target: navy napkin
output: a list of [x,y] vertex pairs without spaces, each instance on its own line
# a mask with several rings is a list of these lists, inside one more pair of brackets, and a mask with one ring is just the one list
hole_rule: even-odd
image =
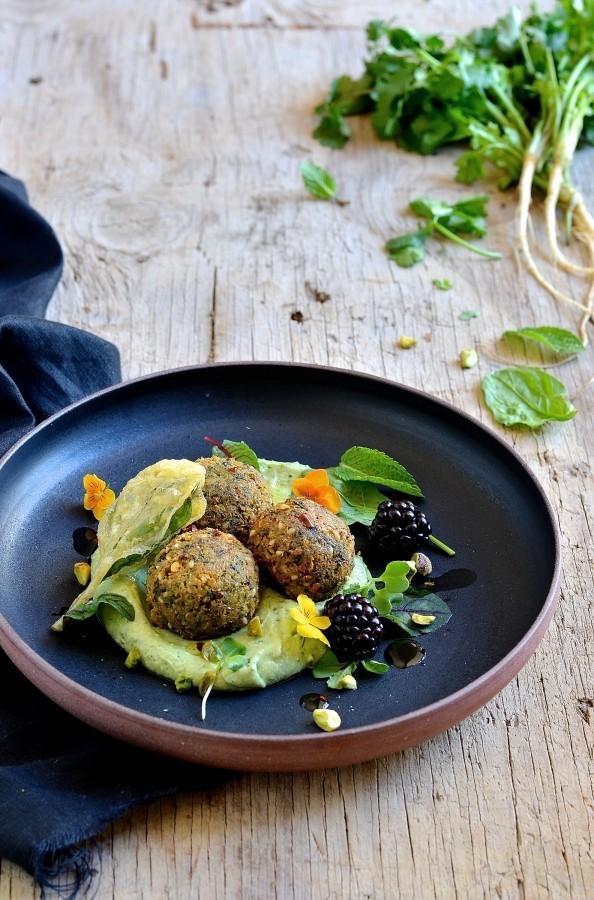
[[[81,723],[48,700],[28,682],[0,650],[0,857],[18,863],[38,881],[44,893],[51,889],[71,898],[90,884],[98,863],[98,850],[90,839],[136,804],[179,791],[215,787],[229,773],[202,768],[132,748]],[[61,275],[63,260],[60,246],[49,224],[29,206],[25,185],[0,171],[0,455],[44,418],[94,391],[117,383],[121,377],[118,350],[110,343],[90,333],[42,318]]]

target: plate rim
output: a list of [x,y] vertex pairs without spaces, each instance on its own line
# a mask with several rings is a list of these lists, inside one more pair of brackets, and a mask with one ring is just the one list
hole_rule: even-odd
[[383,377],[355,370],[309,363],[251,360],[232,362],[214,362],[170,368],[129,379],[92,393],[54,413],[21,438],[0,457],[0,470],[29,441],[59,420],[96,399],[137,385],[171,376],[243,368],[303,369],[323,376],[329,374],[380,385],[419,397],[466,421],[495,443],[519,465],[537,491],[547,513],[555,550],[553,573],[549,589],[538,614],[520,640],[493,666],[465,686],[433,703],[383,721],[327,733],[316,730],[310,734],[257,735],[218,731],[203,727],[199,729],[132,709],[86,688],[46,661],[19,635],[0,611],[0,646],[25,677],[55,703],[90,726],[125,742],[193,763],[243,771],[307,771],[356,764],[385,756],[426,741],[456,725],[480,709],[510,683],[532,656],[547,630],[559,600],[561,576],[561,535],[554,509],[538,478],[518,452],[499,433],[449,402],[417,388]]

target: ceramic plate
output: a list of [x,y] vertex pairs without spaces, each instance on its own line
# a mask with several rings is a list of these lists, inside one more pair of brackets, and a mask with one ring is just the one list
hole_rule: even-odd
[[[373,377],[339,370],[290,364],[238,363],[175,370],[125,383],[89,397],[49,419],[17,445],[0,462],[0,643],[16,665],[52,700],[92,726],[128,742],[196,763],[246,770],[303,770],[354,763],[388,754],[427,739],[457,723],[484,705],[518,673],[541,640],[557,602],[560,572],[558,526],[546,496],[520,457],[501,439],[462,412],[419,391]],[[343,451],[355,444],[378,448],[400,461],[416,478],[426,498],[421,502],[438,536],[457,551],[453,559],[431,550],[439,593],[449,602],[453,615],[447,626],[421,639],[427,653],[421,665],[358,679],[358,690],[332,693],[331,704],[341,715],[342,728],[330,734],[319,731],[299,701],[305,693],[326,689],[307,672],[279,685],[247,694],[211,695],[205,722],[201,722],[198,693],[177,693],[172,685],[141,669],[125,670],[124,656],[95,621],[70,637],[49,631],[57,614],[74,596],[72,530],[89,522],[81,506],[83,474],[95,471],[117,490],[142,468],[164,457],[194,458],[211,452],[205,436],[246,441],[260,456],[322,467],[336,464]]]

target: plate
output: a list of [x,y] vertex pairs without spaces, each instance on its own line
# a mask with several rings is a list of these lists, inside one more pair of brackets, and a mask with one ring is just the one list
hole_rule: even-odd
[[[380,757],[419,743],[455,725],[489,701],[520,671],[544,634],[557,602],[560,576],[559,532],[553,511],[539,484],[521,458],[499,437],[460,411],[419,391],[378,378],[342,370],[281,363],[229,363],[173,370],[134,380],[93,395],[50,418],[21,441],[0,461],[0,644],[28,679],[59,705],[92,726],[124,741],[197,763],[242,770],[295,771],[350,764]],[[117,491],[139,470],[165,456],[194,458],[211,453],[205,438],[244,440],[262,457],[301,462],[316,468],[336,464],[343,451],[356,444],[381,449],[402,463],[416,478],[426,498],[421,501],[436,534],[457,551],[453,559],[431,550],[439,593],[449,602],[453,615],[447,626],[421,639],[427,652],[422,665],[359,678],[357,691],[331,692],[331,705],[341,715],[342,727],[332,734],[319,731],[299,701],[304,694],[326,688],[308,672],[276,686],[247,694],[211,695],[204,723],[200,718],[200,699],[195,692],[178,694],[172,685],[141,669],[125,670],[123,653],[94,622],[70,637],[49,631],[58,611],[74,598],[72,531],[89,522],[81,506],[83,474],[94,471]]]

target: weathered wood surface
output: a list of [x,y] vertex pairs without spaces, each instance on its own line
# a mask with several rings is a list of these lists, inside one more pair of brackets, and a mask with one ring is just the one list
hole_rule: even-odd
[[[532,466],[559,513],[565,562],[560,608],[540,648],[520,674],[497,698],[465,722],[422,746],[369,764],[302,775],[242,775],[211,793],[180,796],[138,808],[106,829],[101,841],[101,866],[94,897],[103,898],[261,898],[592,897],[594,875],[593,490],[594,447],[592,350],[563,368],[562,376],[581,411],[575,420],[534,433],[497,427],[482,403],[480,378],[495,365],[487,354],[503,352],[499,339],[505,329],[544,323],[574,328],[580,315],[554,304],[522,271],[514,254],[514,194],[491,193],[488,245],[506,255],[495,264],[452,248],[431,250],[425,265],[405,271],[392,266],[382,250],[385,239],[412,226],[406,203],[420,193],[451,198],[465,191],[452,183],[452,153],[426,160],[378,143],[366,122],[355,123],[353,143],[338,154],[312,140],[313,109],[337,73],[359,74],[366,21],[398,12],[399,21],[427,29],[467,30],[507,11],[507,2],[330,2],[134,0],[3,0],[0,27],[0,167],[25,180],[34,205],[52,222],[64,247],[67,265],[48,316],[93,331],[119,344],[126,377],[204,361],[293,360],[358,369],[419,387],[454,403],[501,433]],[[298,164],[308,158],[331,169],[349,206],[326,204],[308,198],[301,184]],[[39,890],[21,870],[4,860],[0,869],[0,898],[37,898]],[[594,202],[594,154],[584,150],[575,168],[575,179]],[[464,372],[457,363],[459,349],[481,344],[481,365]],[[404,352],[395,344],[402,332],[419,338],[416,348]],[[431,285],[433,277],[450,277],[454,290],[442,293]],[[461,311],[479,309],[481,317],[461,322]]]

